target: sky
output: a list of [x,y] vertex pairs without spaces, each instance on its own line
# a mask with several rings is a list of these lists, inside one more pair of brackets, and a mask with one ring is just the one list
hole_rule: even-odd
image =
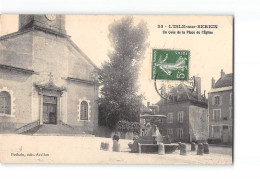
[[[170,16],[166,15],[162,16],[158,15],[147,15],[143,16],[139,15],[134,17],[135,25],[142,20],[146,22],[149,30],[149,35],[148,40],[149,46],[146,51],[143,58],[143,63],[140,72],[138,83],[140,87],[139,92],[145,95],[146,99],[145,102],[149,101],[153,104],[160,100],[160,96],[156,92],[154,86],[154,82],[151,78],[151,67],[152,49],[165,49],[186,50],[190,50],[190,61],[189,74],[190,76],[197,75],[201,77],[202,94],[205,89],[207,93],[211,88],[211,80],[213,76],[217,80],[219,80],[221,68],[226,73],[232,73],[233,45],[233,19],[229,16]],[[66,15],[66,28],[67,34],[71,36],[71,38],[86,55],[99,67],[101,66],[102,62],[108,60],[107,53],[113,49],[108,38],[108,28],[111,23],[124,17],[120,15]],[[214,33],[209,35],[201,34],[175,34],[163,34],[162,30],[170,31],[175,30],[181,30],[186,31],[190,29],[176,29],[168,28],[170,25],[218,25],[218,29],[194,29],[197,30],[204,30],[211,31]],[[0,36],[17,31],[18,29],[18,15],[0,15]],[[159,25],[164,25],[163,29],[157,27]]]

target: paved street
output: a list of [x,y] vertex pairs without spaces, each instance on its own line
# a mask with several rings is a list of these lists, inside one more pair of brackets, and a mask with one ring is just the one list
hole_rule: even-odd
[[[130,150],[127,145],[131,140],[120,140],[121,148],[121,152],[104,151],[100,150],[100,142],[110,142],[110,149],[112,146],[112,139],[107,138],[79,136],[39,136],[17,135],[0,135],[0,149],[3,155],[1,158],[4,163],[47,163],[85,163],[96,164],[98,163],[109,164],[183,164],[232,164],[232,149],[225,147],[210,147],[210,154],[201,156],[196,155],[196,152],[190,152],[190,145],[187,145],[187,155],[185,156],[179,155],[179,151],[177,151],[172,154],[161,155],[155,154],[145,154],[129,153]],[[10,141],[16,141],[14,142],[8,142]]]

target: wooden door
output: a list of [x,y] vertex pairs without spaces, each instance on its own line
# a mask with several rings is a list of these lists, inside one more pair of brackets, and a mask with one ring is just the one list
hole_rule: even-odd
[[57,117],[56,113],[57,115],[56,106],[57,108],[56,104],[54,104],[44,103],[43,106],[43,123],[48,124],[57,124]]

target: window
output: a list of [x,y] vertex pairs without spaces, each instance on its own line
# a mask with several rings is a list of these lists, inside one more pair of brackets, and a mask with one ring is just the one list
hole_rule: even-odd
[[88,120],[88,103],[86,101],[82,101],[80,105],[80,120]]
[[168,98],[170,103],[173,102],[173,96],[171,95],[170,94]]
[[220,98],[221,97],[217,96],[215,98],[215,103],[216,105],[220,104]]
[[177,135],[178,139],[182,139],[183,137],[183,128],[178,128],[177,131]]
[[220,133],[220,126],[214,126],[213,129],[214,133]]
[[141,129],[141,136],[145,136],[145,129]]
[[221,138],[221,126],[212,126],[212,136],[210,137],[217,138]]
[[173,123],[173,113],[168,113],[167,116],[167,122],[169,123]]
[[3,114],[11,114],[11,97],[9,93],[5,91],[1,91],[3,92],[0,92],[0,113]]
[[173,129],[167,129],[167,133],[168,135],[172,135],[173,133]]
[[212,104],[215,105],[221,105],[222,101],[222,100],[221,96],[217,95],[218,96],[214,96],[212,100]]
[[183,116],[184,112],[183,111],[179,111],[178,114],[178,121],[179,123],[183,123]]
[[225,126],[224,124],[223,129],[224,130],[228,130],[228,126]]
[[215,121],[219,121],[221,118],[221,109],[213,109],[213,120]]

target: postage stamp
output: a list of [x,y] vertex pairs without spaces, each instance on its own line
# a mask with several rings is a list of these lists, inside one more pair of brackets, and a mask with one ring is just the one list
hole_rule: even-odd
[[189,73],[189,65],[190,51],[186,50],[178,50],[158,49],[153,49],[152,62],[152,79],[163,80],[168,80],[183,81],[188,80]]
[[[156,164],[223,165],[232,164],[233,160],[234,100],[233,16],[165,15],[101,15],[27,14],[0,14],[0,46],[0,163],[91,164]],[[83,30],[92,27],[88,32]]]

